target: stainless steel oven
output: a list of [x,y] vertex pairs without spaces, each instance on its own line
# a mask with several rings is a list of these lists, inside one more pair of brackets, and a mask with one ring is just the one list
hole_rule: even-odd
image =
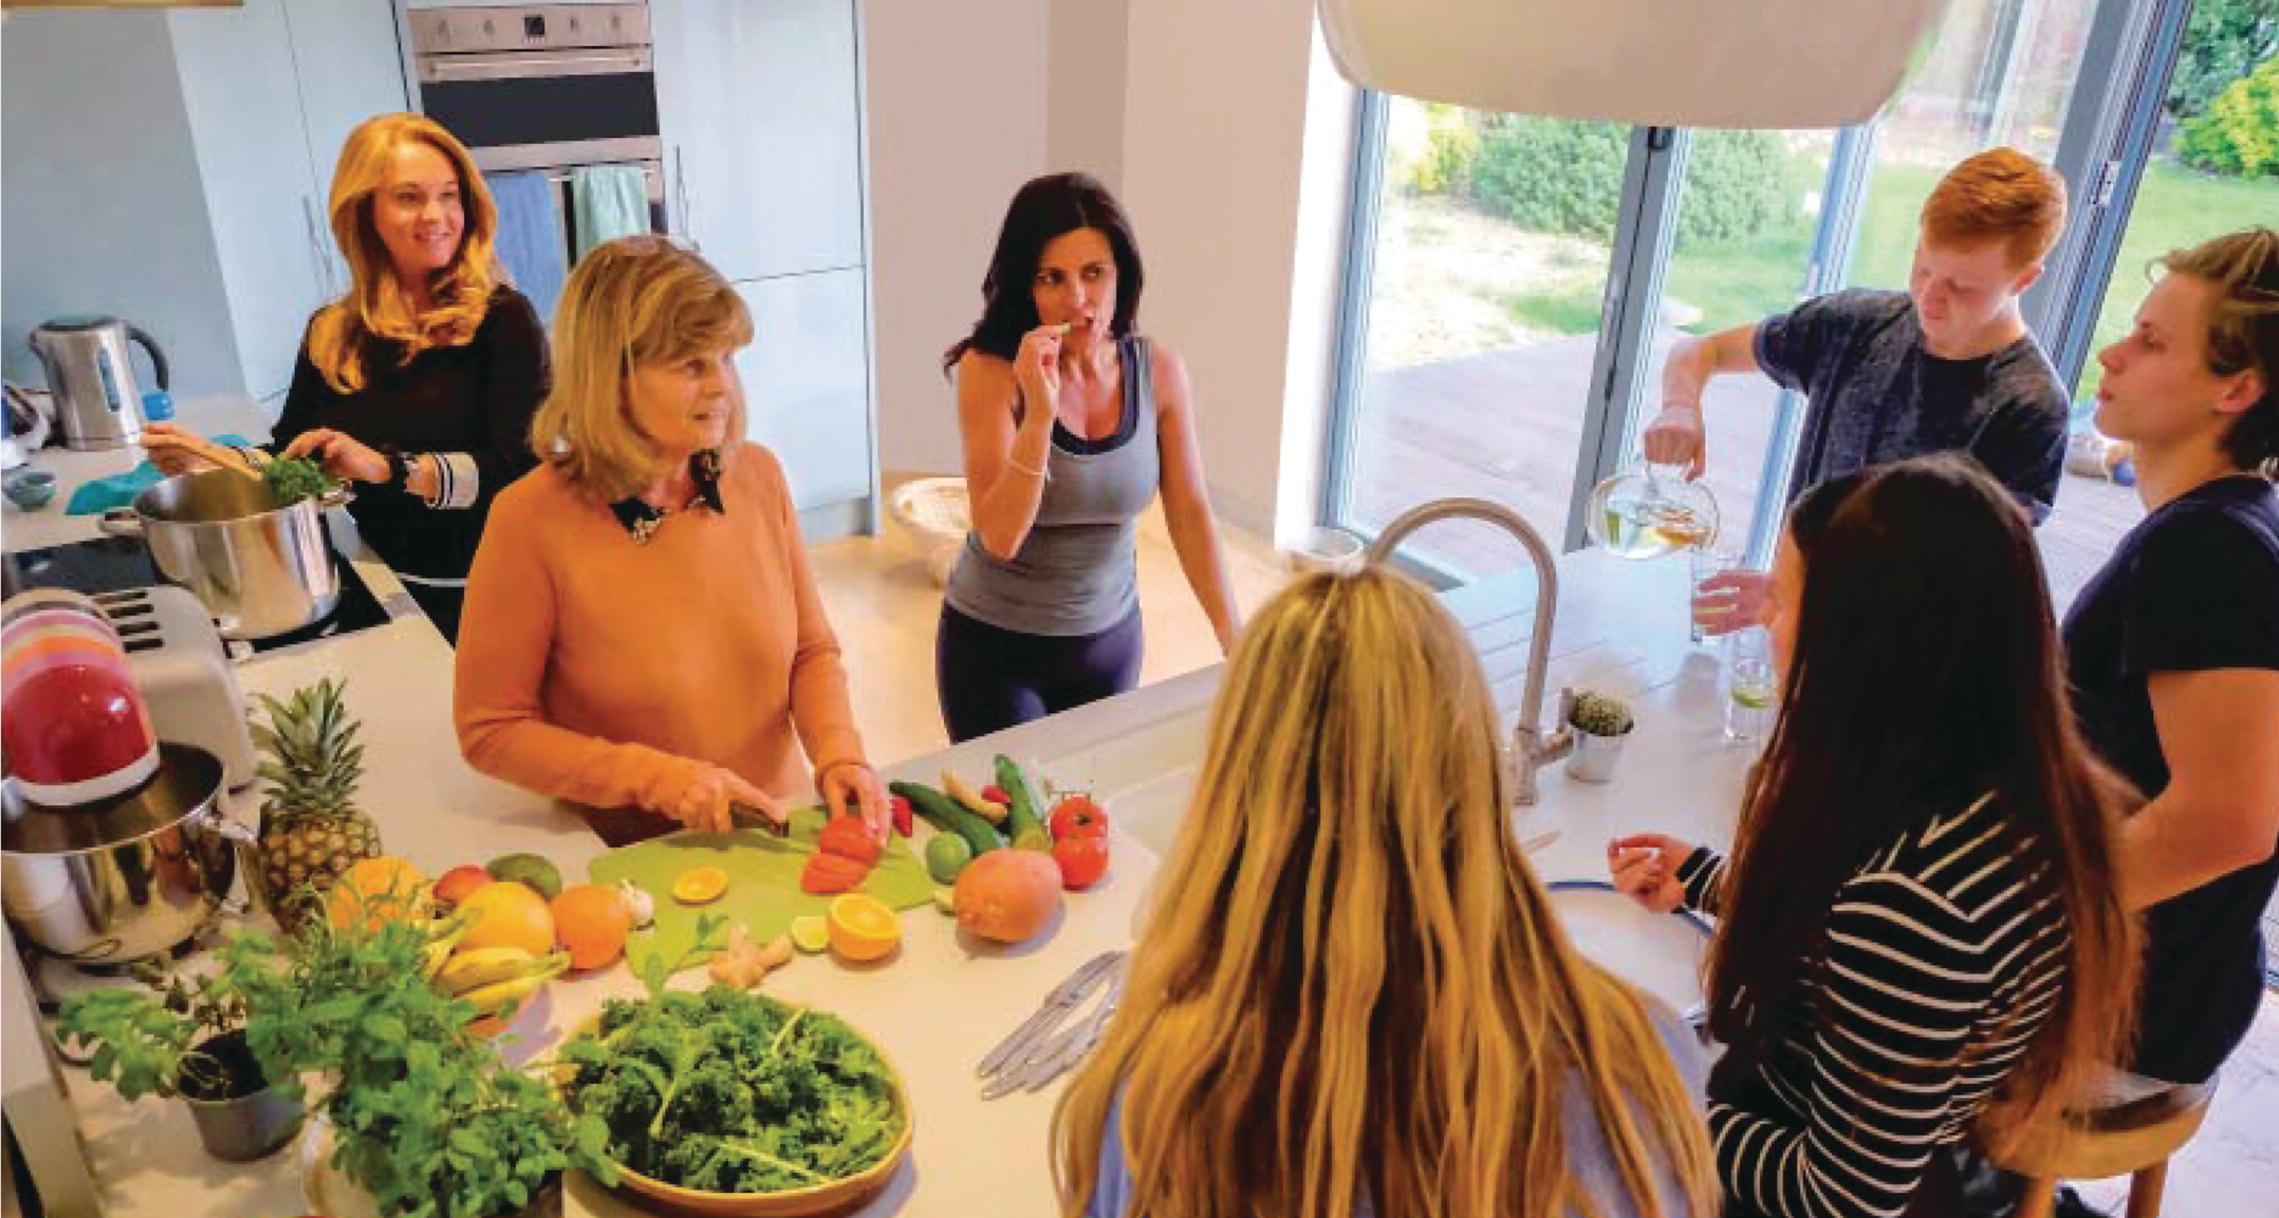
[[425,8],[408,13],[421,108],[467,144],[478,166],[486,171],[549,170],[559,177],[579,165],[637,163],[644,168],[653,212],[661,208],[665,195],[652,40],[646,3]]

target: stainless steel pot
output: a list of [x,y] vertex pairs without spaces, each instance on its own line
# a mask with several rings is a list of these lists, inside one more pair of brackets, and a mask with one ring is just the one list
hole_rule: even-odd
[[223,785],[222,764],[210,753],[188,746],[162,742],[159,770],[150,780],[112,799],[60,809],[30,802],[12,782],[6,785],[0,831],[0,899],[8,920],[41,949],[82,963],[118,963],[168,950],[196,933],[216,911],[233,883],[240,848],[251,849],[254,835],[229,820],[217,801]]
[[297,629],[331,613],[341,589],[324,530],[323,510],[345,504],[351,496],[341,487],[321,497],[279,506],[266,481],[234,470],[218,469],[168,478],[139,492],[131,507],[106,512],[99,525],[107,534],[143,538],[162,576],[188,589],[205,605],[226,638],[261,639]]

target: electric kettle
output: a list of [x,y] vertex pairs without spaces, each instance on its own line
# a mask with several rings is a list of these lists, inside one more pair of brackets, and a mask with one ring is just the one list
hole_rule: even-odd
[[51,320],[30,331],[29,346],[42,362],[53,399],[56,425],[67,447],[75,449],[115,449],[132,445],[142,433],[142,398],[127,351],[128,340],[141,344],[149,355],[159,390],[169,389],[168,364],[161,348],[147,331],[108,316],[76,315]]

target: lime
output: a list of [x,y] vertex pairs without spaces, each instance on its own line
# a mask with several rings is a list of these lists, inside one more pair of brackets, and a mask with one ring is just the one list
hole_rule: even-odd
[[493,879],[517,881],[524,884],[549,901],[560,895],[563,887],[563,879],[556,865],[542,856],[529,853],[515,853],[499,857],[487,864],[486,869]]
[[1736,686],[1730,692],[1731,699],[1736,705],[1753,710],[1762,710],[1770,706],[1772,696],[1769,690],[1758,689]]
[[955,915],[955,904],[954,889],[947,887],[937,887],[933,893],[933,902],[938,911],[945,915]]
[[793,919],[789,927],[789,935],[795,947],[803,953],[813,954],[823,952],[829,945],[828,920],[822,916],[801,916]]
[[926,863],[929,874],[938,884],[953,884],[972,857],[971,845],[956,833],[937,833],[928,840],[925,850]]

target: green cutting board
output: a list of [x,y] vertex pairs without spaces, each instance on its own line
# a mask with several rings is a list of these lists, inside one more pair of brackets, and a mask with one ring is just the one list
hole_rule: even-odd
[[[781,838],[756,829],[721,834],[682,832],[606,852],[588,866],[593,882],[612,885],[627,880],[651,894],[655,908],[653,929],[633,935],[627,946],[627,961],[638,975],[650,957],[659,954],[672,961],[685,956],[694,945],[699,915],[723,914],[731,926],[742,922],[755,942],[764,943],[788,931],[794,917],[824,914],[831,897],[807,894],[800,889],[800,877],[816,845],[826,814],[820,809],[794,810],[789,835]],[[930,904],[935,885],[906,840],[890,834],[887,847],[860,890],[899,911]],[[674,881],[689,869],[717,865],[730,876],[723,896],[702,905],[682,905],[669,894]]]

